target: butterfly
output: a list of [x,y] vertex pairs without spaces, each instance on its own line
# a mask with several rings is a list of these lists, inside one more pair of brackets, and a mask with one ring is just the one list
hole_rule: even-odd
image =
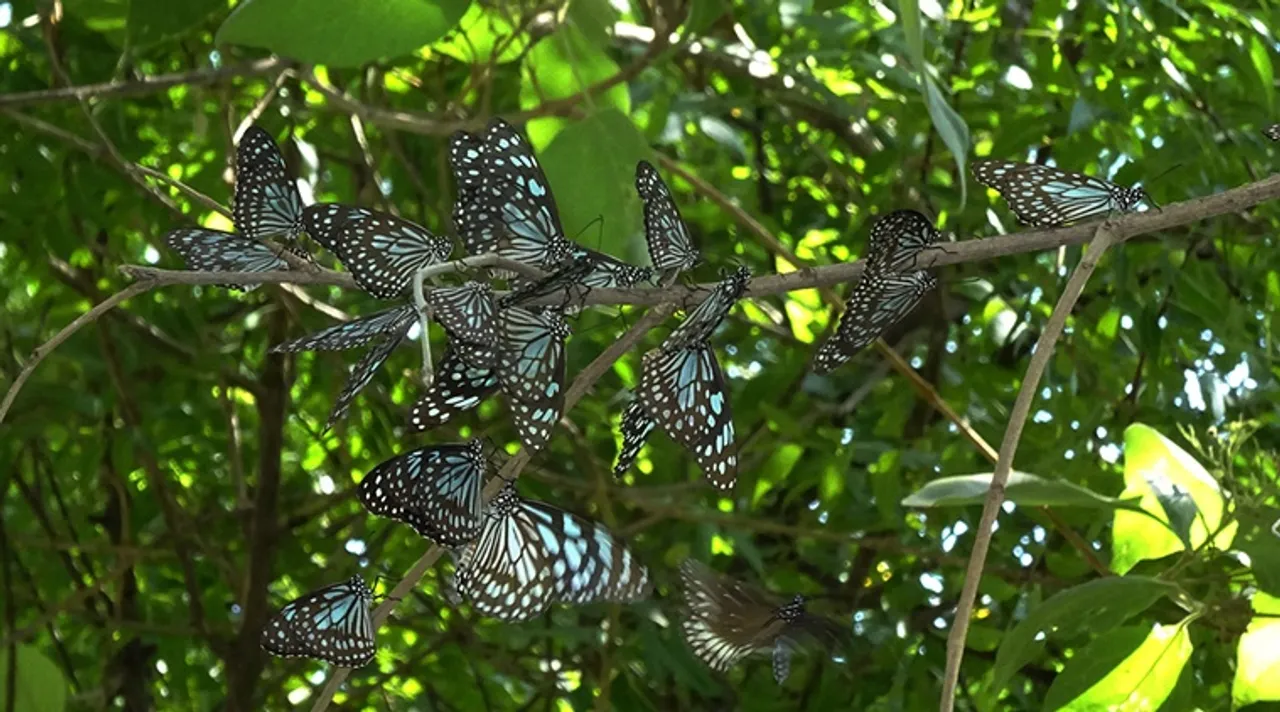
[[409,328],[407,324],[402,330],[389,332],[383,337],[383,341],[372,348],[365,355],[351,370],[345,385],[336,400],[323,432],[328,432],[337,421],[341,419],[358,393],[370,382],[378,370],[405,338]]
[[724,672],[752,653],[772,651],[772,668],[775,679],[780,685],[789,676],[791,653],[804,642],[813,642],[832,651],[847,642],[848,634],[837,622],[806,612],[806,599],[800,595],[785,603],[766,591],[742,582],[719,575],[700,562],[688,558],[680,566],[684,595],[688,606],[687,617],[681,624],[684,637],[697,657],[717,672]]
[[653,269],[646,267],[639,267],[617,259],[604,253],[593,250],[585,250],[591,268],[581,281],[582,285],[589,288],[630,288],[642,282],[652,282],[655,273]]
[[495,308],[492,289],[486,282],[470,282],[460,287],[435,289],[426,294],[426,300],[434,315],[448,333],[451,347],[468,365],[480,368],[493,368],[496,362],[497,330],[495,324]]
[[871,228],[866,269],[896,272],[911,266],[918,254],[932,247],[941,240],[941,234],[928,219],[916,211],[898,210],[878,219]]
[[335,204],[316,204],[305,209],[303,220],[309,235],[332,252],[351,273],[357,284],[375,298],[390,299],[402,295],[411,282],[415,273],[424,267],[447,260],[452,252],[452,243],[407,220],[385,213]]
[[368,472],[359,484],[358,495],[361,502],[370,513],[407,523],[420,535],[444,546],[457,547],[475,538],[480,532],[482,509],[481,492],[487,467],[481,442],[473,439],[469,443],[437,445],[414,449],[383,462]]
[[715,355],[708,343],[700,342],[675,350],[653,349],[643,357],[638,399],[651,419],[673,439],[692,453],[709,481],[721,491],[731,491],[736,483],[737,461],[732,414],[725,390],[723,376]]
[[740,266],[736,271],[718,283],[709,296],[689,313],[686,318],[668,337],[662,344],[663,350],[678,350],[699,342],[706,342],[734,304],[740,299],[746,288],[751,272],[744,266]]
[[1274,124],[1263,130],[1264,135],[1273,141],[1280,141],[1280,124]]
[[849,297],[847,308],[834,335],[821,346],[816,354],[814,370],[818,373],[826,373],[842,365],[858,352],[874,341],[885,331],[913,310],[925,294],[937,286],[937,279],[925,270],[904,274],[886,274],[877,270],[867,270]]
[[494,252],[511,259],[547,269],[556,269],[572,257],[572,244],[565,236],[550,186],[528,142],[515,128],[501,119],[494,119],[489,125],[479,148],[473,135],[456,135],[451,141],[451,158],[460,192],[454,211],[454,223],[469,254]]
[[362,578],[357,575],[346,581],[322,588],[289,602],[268,621],[260,636],[261,647],[271,654],[286,657],[309,657],[343,667],[354,668],[364,666],[375,657],[374,631],[369,609],[373,594]]
[[[289,269],[288,263],[281,259],[265,244],[231,233],[201,228],[183,228],[169,232],[164,238],[167,245],[182,255],[190,269],[200,271],[264,272]],[[229,289],[247,291],[255,290],[258,285],[223,285]]]
[[499,388],[497,375],[494,370],[471,367],[454,350],[448,350],[445,354],[430,387],[412,407],[409,420],[411,428],[416,431],[424,431],[446,423],[455,415],[473,408]]
[[269,133],[256,126],[250,126],[241,138],[236,150],[236,178],[233,203],[233,221],[239,234],[254,240],[279,237],[293,243],[302,231],[302,201],[296,186],[287,175],[285,161],[277,145]]
[[613,471],[616,476],[620,477],[630,468],[656,424],[639,400],[632,400],[623,414],[620,428],[622,436],[622,445]]
[[461,548],[453,588],[460,599],[470,601],[479,614],[507,621],[524,621],[540,615],[552,603],[586,604],[599,601],[630,602],[643,599],[649,594],[649,573],[620,540],[601,525],[542,502],[525,499],[517,495],[511,481],[489,502],[479,537]]
[[1151,202],[1146,193],[1141,187],[1127,188],[1090,176],[1041,165],[997,160],[980,160],[973,163],[973,172],[976,179],[1000,193],[1020,220],[1026,224],[1039,227],[1054,227],[1114,212],[1132,212],[1142,202]]
[[700,259],[700,254],[694,246],[687,226],[681,217],[670,191],[656,169],[649,162],[641,160],[637,163],[635,182],[637,192],[643,202],[645,235],[649,253],[655,269],[661,271],[671,270],[681,272],[696,266]]
[[498,314],[499,342],[497,374],[499,383],[510,404],[515,427],[526,448],[532,452],[542,448],[550,438],[552,429],[558,422],[563,411],[565,370],[564,343],[570,331],[561,314],[548,310],[533,310],[510,306]]
[[416,317],[416,309],[411,305],[404,305],[381,311],[367,317],[352,320],[275,346],[270,350],[274,353],[307,351],[344,350],[362,346],[380,337],[392,334],[406,332]]

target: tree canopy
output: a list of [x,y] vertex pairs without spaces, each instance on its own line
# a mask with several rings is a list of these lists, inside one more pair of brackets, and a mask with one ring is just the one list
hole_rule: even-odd
[[[4,642],[0,647],[0,711],[75,709],[776,710],[1280,709],[1280,347],[1279,193],[1275,59],[1280,12],[1274,3],[786,0],[342,1],[0,1],[0,227],[0,384]],[[438,326],[397,348],[332,430],[324,423],[359,351],[271,353],[276,344],[394,305],[358,289],[325,251],[304,240],[324,269],[276,275],[247,293],[187,267],[163,238],[183,226],[231,231],[236,140],[253,124],[275,137],[305,202],[362,205],[455,237],[451,135],[482,130],[499,116],[527,135],[552,187],[567,237],[635,265],[647,261],[636,161],[650,161],[669,185],[703,260],[675,285],[591,291],[567,341],[566,408],[546,447],[527,458],[506,402],[495,398],[425,434],[409,429],[406,415],[423,390],[422,339],[443,350]],[[520,493],[604,524],[647,566],[655,590],[645,602],[555,607],[529,623],[503,623],[450,600],[454,560],[404,525],[367,514],[357,485],[378,463],[417,447],[473,438],[499,449]],[[641,383],[642,359],[719,280],[741,265],[752,274],[747,293],[712,336],[736,427],[737,488],[715,490],[686,449],[656,430],[628,473],[613,476],[621,416]],[[788,600],[797,593],[849,635],[847,648],[802,650],[779,685],[764,654],[714,673],[685,644],[680,564],[689,558]],[[940,282],[875,344],[828,374],[812,367],[866,266],[871,225],[900,208],[922,212],[948,239],[917,258]],[[377,657],[356,670],[264,653],[258,636],[286,602],[359,573],[376,592]],[[1027,227],[972,170],[983,158],[1038,163],[1145,190],[1143,209],[1066,227]]]

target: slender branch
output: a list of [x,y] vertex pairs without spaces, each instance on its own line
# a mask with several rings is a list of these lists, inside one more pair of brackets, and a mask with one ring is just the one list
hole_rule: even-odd
[[995,523],[1004,499],[1005,489],[1019,441],[1039,385],[1067,319],[1099,261],[1109,248],[1119,240],[1120,232],[1108,221],[1098,227],[1079,265],[1075,268],[1037,342],[1029,365],[1011,412],[976,534],[961,594],[947,645],[947,662],[940,708],[940,712],[952,712],[967,633]]
[[0,107],[7,108],[65,101],[81,101],[92,98],[115,98],[160,92],[174,86],[185,85],[192,86],[216,84],[235,78],[245,78],[272,74],[288,66],[288,61],[273,57],[253,62],[214,69],[206,69],[146,77],[131,81],[120,81],[0,95]]
[[[667,304],[649,311],[588,365],[580,371],[566,392],[563,412],[567,414],[595,383],[619,359],[634,347],[650,330],[673,314],[677,305]],[[422,556],[373,613],[375,631],[386,620],[395,604],[409,595],[425,573],[444,553],[443,547],[432,545]],[[487,483],[483,492],[483,499],[486,503],[509,481],[516,479],[530,459],[527,449],[523,449],[504,464],[498,474]],[[334,694],[351,671],[347,668],[334,668],[329,679],[312,708],[312,712],[322,712],[328,708]]]

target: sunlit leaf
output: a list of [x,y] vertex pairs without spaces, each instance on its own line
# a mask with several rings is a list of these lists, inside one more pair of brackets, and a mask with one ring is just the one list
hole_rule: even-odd
[[[1187,622],[1174,625],[1156,624],[1142,637],[1143,629],[1119,631],[1100,639],[1083,650],[1059,675],[1046,696],[1044,711],[1094,712],[1098,710],[1112,710],[1116,712],[1137,712],[1158,709],[1173,690],[1193,650]],[[1102,659],[1125,648],[1125,644],[1141,636],[1141,643],[1121,660]]]
[[[1016,471],[1011,473],[1006,484],[1005,499],[1020,505],[1075,506],[1097,508],[1137,508],[1137,499],[1127,501],[1102,495],[1070,482],[1050,480],[1026,473]],[[979,505],[984,502],[992,477],[991,473],[945,477],[934,480],[902,500],[903,506],[920,507],[934,507]]]
[[1232,697],[1236,705],[1242,706],[1260,701],[1280,701],[1280,598],[1259,592],[1252,599],[1252,607],[1257,615],[1251,622],[1238,643],[1235,678],[1232,687]]
[[[36,648],[24,644],[15,647],[17,654],[14,712],[61,712],[66,708],[67,685],[62,673],[52,661]],[[0,648],[0,700],[7,700],[9,693],[10,647]]]

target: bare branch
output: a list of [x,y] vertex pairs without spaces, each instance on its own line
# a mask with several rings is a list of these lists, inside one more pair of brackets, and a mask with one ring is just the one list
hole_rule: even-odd
[[254,62],[213,69],[207,69],[153,76],[131,81],[116,81],[90,85],[70,86],[54,89],[0,95],[0,107],[7,108],[65,101],[81,101],[93,98],[115,98],[160,92],[174,86],[185,85],[193,86],[217,84],[235,78],[270,75],[288,66],[288,61],[272,57]]

